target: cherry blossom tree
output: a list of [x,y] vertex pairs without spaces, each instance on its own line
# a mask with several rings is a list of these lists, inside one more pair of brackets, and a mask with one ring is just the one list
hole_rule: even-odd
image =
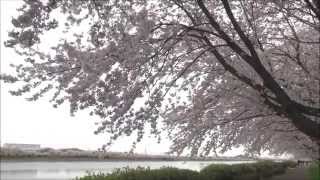
[[[4,44],[9,48],[14,48],[17,53],[25,59],[24,63],[12,65],[16,73],[0,75],[3,82],[21,84],[21,88],[11,91],[12,95],[25,95],[29,101],[35,101],[44,95],[52,97],[51,101],[55,107],[65,102],[70,104],[70,114],[86,109],[93,115],[100,117],[101,121],[95,134],[106,133],[110,135],[110,143],[122,136],[136,136],[136,142],[140,142],[148,128],[155,137],[161,138],[161,131],[166,130],[173,142],[171,150],[179,154],[186,151],[193,155],[207,155],[218,151],[224,152],[234,147],[243,146],[248,153],[259,153],[267,150],[275,154],[291,153],[295,155],[317,157],[319,152],[320,103],[319,98],[320,79],[319,50],[319,32],[320,6],[318,1],[274,0],[257,1],[253,0],[172,0],[150,1],[145,0],[119,1],[108,0],[102,1],[51,0],[44,2],[37,0],[24,0],[24,5],[19,9],[20,15],[11,20],[15,28],[9,34],[9,39]],[[61,40],[48,50],[44,50],[43,44],[51,33],[62,29]],[[75,29],[82,29],[78,34]]]

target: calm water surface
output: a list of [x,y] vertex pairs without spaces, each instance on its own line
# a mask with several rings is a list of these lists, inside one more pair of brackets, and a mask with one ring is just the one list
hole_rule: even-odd
[[110,161],[106,162],[90,161],[80,161],[66,162],[58,161],[54,162],[38,161],[26,161],[22,162],[6,161],[1,161],[1,174],[1,180],[68,180],[85,175],[88,171],[91,172],[110,172],[116,168],[128,167],[133,168],[140,166],[142,167],[159,168],[165,166],[175,167],[179,168],[195,170],[199,170],[204,167],[210,164],[215,163],[233,164],[240,163],[246,163],[246,161]]

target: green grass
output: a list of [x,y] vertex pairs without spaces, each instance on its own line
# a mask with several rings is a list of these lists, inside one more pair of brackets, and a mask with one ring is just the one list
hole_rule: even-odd
[[209,180],[257,180],[285,173],[286,169],[293,163],[287,163],[289,162],[278,163],[270,161],[260,161],[256,163],[246,164],[224,165],[215,164],[211,165],[210,165],[201,170],[200,173],[202,179]]
[[81,178],[77,178],[77,180],[193,180],[198,178],[199,174],[198,172],[190,170],[174,168],[169,167],[165,167],[158,169],[154,169],[138,167],[139,168],[133,169],[128,168],[118,169],[113,172],[109,174],[97,173],[99,174],[89,174]]
[[117,169],[111,173],[99,173],[95,174],[93,173],[89,173],[85,176],[80,178],[76,178],[76,180],[259,180],[263,178],[284,173],[289,166],[293,164],[292,162],[284,162],[280,163],[269,161],[260,161],[256,163],[240,164],[231,165],[217,164],[213,164],[208,166],[204,168],[199,172],[190,170],[174,168],[170,167],[165,167],[158,169],[143,168],[139,167],[135,169],[125,168],[121,169]]
[[311,180],[320,180],[320,161],[313,163],[308,170],[309,178]]

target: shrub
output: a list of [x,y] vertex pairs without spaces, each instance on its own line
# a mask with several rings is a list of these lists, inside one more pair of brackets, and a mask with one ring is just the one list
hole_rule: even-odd
[[233,180],[232,166],[228,165],[218,164],[212,164],[202,169],[200,172],[201,179],[206,180]]
[[289,160],[283,162],[281,163],[285,165],[284,166],[291,168],[295,168],[298,164],[297,162]]
[[272,177],[270,176],[281,174],[285,172],[287,167],[283,163],[270,161],[260,161],[256,163],[257,172],[260,176],[265,177]]
[[237,164],[231,165],[233,174],[235,175],[248,174],[257,173],[257,170],[256,163],[251,163],[253,164]]
[[205,180],[258,180],[262,178],[269,177],[276,175],[281,174],[285,172],[288,165],[287,163],[279,163],[271,161],[260,161],[256,163],[244,164],[226,165],[216,164],[210,165],[200,171],[201,178]]
[[221,164],[213,164],[208,166],[204,168],[199,172],[194,171],[190,170],[167,167],[164,167],[159,169],[141,168],[132,169],[128,168],[118,169],[111,173],[107,174],[100,173],[96,174],[89,174],[84,177],[76,179],[79,180],[260,180],[261,178],[270,177],[274,175],[284,173],[286,169],[290,164],[286,162],[279,163],[270,161],[260,161],[256,163],[242,164],[229,165]]
[[253,164],[238,164],[232,165],[232,175],[233,173],[234,180],[259,180],[259,175],[257,171],[257,168],[255,163],[251,163]]
[[260,176],[258,175],[260,174],[255,173],[253,174],[247,174],[241,175],[237,177],[234,177],[234,180],[261,180]]
[[86,176],[81,178],[77,178],[77,180],[193,180],[198,179],[199,173],[195,171],[182,169],[165,167],[163,168],[152,170],[149,168],[144,168],[138,167],[140,168],[133,169],[125,168],[121,169],[117,169],[117,170],[109,174],[97,173],[99,174],[89,174]]
[[320,180],[320,161],[314,163],[309,167],[308,172],[310,180]]

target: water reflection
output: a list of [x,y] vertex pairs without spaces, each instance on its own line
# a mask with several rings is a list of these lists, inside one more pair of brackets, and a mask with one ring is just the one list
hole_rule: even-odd
[[37,170],[18,170],[2,171],[1,169],[1,179],[6,179],[4,180],[9,179],[7,180],[12,179],[20,179],[20,177],[23,178],[23,177],[27,177],[31,179],[35,179],[37,176]]

